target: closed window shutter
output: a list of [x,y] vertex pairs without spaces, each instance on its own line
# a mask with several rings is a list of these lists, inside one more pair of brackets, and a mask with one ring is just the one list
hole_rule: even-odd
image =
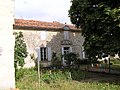
[[[61,48],[62,54],[63,56],[64,54],[64,47]],[[62,57],[62,63],[64,66],[65,61],[64,63],[64,57]]]
[[82,47],[82,56],[84,60],[85,58],[85,54],[84,47]]
[[72,47],[70,47],[70,52],[72,52]]
[[62,55],[64,55],[64,47],[61,48],[62,52]]
[[69,32],[68,31],[64,31],[64,40],[69,40]]
[[41,58],[40,47],[38,47],[36,48],[37,56],[37,60],[40,61],[41,61]]
[[80,49],[80,59],[83,59],[83,55],[82,46]]
[[51,47],[48,47],[48,61],[51,61]]

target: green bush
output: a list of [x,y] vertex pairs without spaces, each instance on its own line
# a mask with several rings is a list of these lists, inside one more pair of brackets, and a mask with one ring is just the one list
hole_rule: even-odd
[[22,68],[21,69],[17,69],[16,74],[15,72],[16,76],[15,74],[15,79],[18,80],[22,78],[23,78],[25,70]]
[[66,61],[67,66],[69,66],[73,64],[72,62],[76,62],[74,61],[77,60],[77,56],[78,58],[77,54],[70,52],[72,53],[68,53],[64,55],[63,56]]
[[74,80],[80,81],[79,80],[87,79],[85,78],[89,76],[87,75],[90,75],[91,74],[83,71],[78,70],[80,69],[72,69],[70,70],[73,81]]
[[120,64],[120,59],[111,58],[110,61],[111,63],[116,64]]
[[16,74],[15,77],[16,80],[20,80],[21,79],[27,75],[33,75],[33,77],[36,73],[35,72],[35,68],[31,68],[27,69],[26,67],[26,69],[20,68],[21,69],[17,69],[16,73],[14,74]]
[[54,70],[51,71],[51,70],[47,71],[46,72],[42,74],[41,78],[42,82],[43,80],[44,82],[49,84],[50,83],[54,83],[55,81],[62,80],[70,80],[71,78],[70,72],[68,71]]
[[76,65],[86,65],[90,63],[91,62],[87,59],[76,59],[75,62]]
[[52,58],[51,62],[52,66],[61,66],[62,65],[61,58],[57,56],[55,52],[52,53]]

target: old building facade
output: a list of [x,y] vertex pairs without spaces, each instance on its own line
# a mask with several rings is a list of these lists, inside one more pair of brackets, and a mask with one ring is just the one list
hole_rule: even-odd
[[[84,58],[84,54],[82,44],[83,46],[84,39],[81,35],[81,30],[77,29],[72,25],[63,24],[58,22],[45,22],[32,20],[16,19],[15,18],[14,31],[15,32],[22,32],[24,36],[24,39],[27,45],[27,49],[29,54],[25,61],[26,63],[26,67],[32,66],[29,64],[32,63],[32,60],[30,60],[30,55],[33,54],[35,55],[37,59],[41,61],[45,66],[50,65],[52,58],[53,51],[58,56],[60,56],[64,54],[69,52],[73,52],[79,55],[80,58]],[[62,59],[62,63],[64,66],[65,62],[64,58],[62,58]]]

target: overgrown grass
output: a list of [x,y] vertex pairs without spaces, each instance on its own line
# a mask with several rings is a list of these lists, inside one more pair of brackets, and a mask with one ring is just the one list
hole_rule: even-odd
[[39,81],[38,74],[36,70],[35,71],[33,67],[32,69],[21,69],[24,71],[20,71],[25,73],[21,76],[23,77],[19,77],[16,82],[16,87],[17,87],[21,90],[120,90],[120,87],[118,83],[114,82],[107,82],[107,79],[106,81],[101,79],[98,81],[97,81],[90,78],[96,77],[98,76],[92,73],[86,72],[84,72],[76,69],[68,70],[48,70],[42,71],[40,77],[41,77],[40,80],[40,84]]
[[110,61],[112,64],[119,64],[120,66],[120,59],[111,58]]

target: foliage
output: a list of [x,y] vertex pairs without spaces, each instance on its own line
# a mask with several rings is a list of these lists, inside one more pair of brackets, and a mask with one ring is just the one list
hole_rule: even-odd
[[113,64],[120,64],[120,59],[117,59],[113,58],[109,61]]
[[31,68],[27,69],[26,67],[26,69],[20,68],[16,73],[16,77],[15,78],[17,81],[23,78],[24,78],[24,77],[26,74],[31,75],[35,75],[35,68]]
[[28,53],[27,50],[26,44],[24,40],[22,32],[18,32],[20,33],[14,33],[15,37],[15,41],[14,54],[14,62],[16,70],[18,67],[19,66],[23,67],[24,63],[24,58],[26,58]]
[[16,74],[15,79],[18,80],[22,78],[23,78],[25,70],[21,68],[21,70],[20,68],[18,72],[16,72]]
[[62,72],[64,71],[57,70],[53,70],[51,71],[51,70],[46,72],[41,76],[41,80],[45,81],[44,82],[49,84],[50,83],[54,83],[59,80],[71,80],[70,72],[68,71]]
[[120,0],[71,0],[72,4],[69,11],[69,15],[72,23],[76,25],[77,27],[82,29],[82,35],[85,37],[84,48],[85,51],[88,56],[89,60],[96,60],[96,55],[100,53],[100,52],[109,53],[107,54],[115,52],[116,53],[120,53],[117,51],[120,51],[120,26],[119,28],[120,22],[119,24],[120,20]]
[[85,79],[89,76],[87,75],[91,75],[91,73],[85,72],[83,71],[82,73],[81,70],[77,69],[71,69],[70,72],[71,72],[72,80],[76,80],[81,81],[79,80]]
[[[16,87],[20,89],[21,90],[119,90],[120,88],[119,81],[118,79],[118,83],[117,85],[117,81],[110,81],[106,79],[106,80],[103,79],[97,76],[101,76],[99,74],[95,73],[84,72],[79,70],[65,70],[51,71],[51,75],[55,76],[56,77],[51,77],[55,79],[51,79],[50,83],[47,83],[42,80],[45,80],[45,76],[50,76],[50,72],[49,74],[47,70],[45,73],[41,73],[41,79],[39,84],[38,82],[38,78],[37,71],[34,70],[34,68],[31,69],[26,69],[24,70],[24,74],[23,78],[18,79],[16,82]],[[69,78],[69,74],[67,73],[71,73],[71,76],[73,80],[67,79],[68,76]],[[98,82],[97,80],[99,79],[100,81]],[[103,77],[102,75],[101,77]],[[65,74],[66,73],[68,74]],[[49,81],[49,78],[48,79]]]
[[52,58],[51,62],[52,66],[61,66],[62,64],[61,59],[57,56],[55,52],[53,52],[52,57]]
[[65,63],[69,66],[72,65],[73,62],[75,62],[75,59],[76,61],[78,56],[74,53],[71,52],[66,54],[65,53],[64,58],[66,61]]
[[76,59],[75,61],[75,65],[79,65],[77,66],[84,65],[88,65],[90,63],[88,59]]

